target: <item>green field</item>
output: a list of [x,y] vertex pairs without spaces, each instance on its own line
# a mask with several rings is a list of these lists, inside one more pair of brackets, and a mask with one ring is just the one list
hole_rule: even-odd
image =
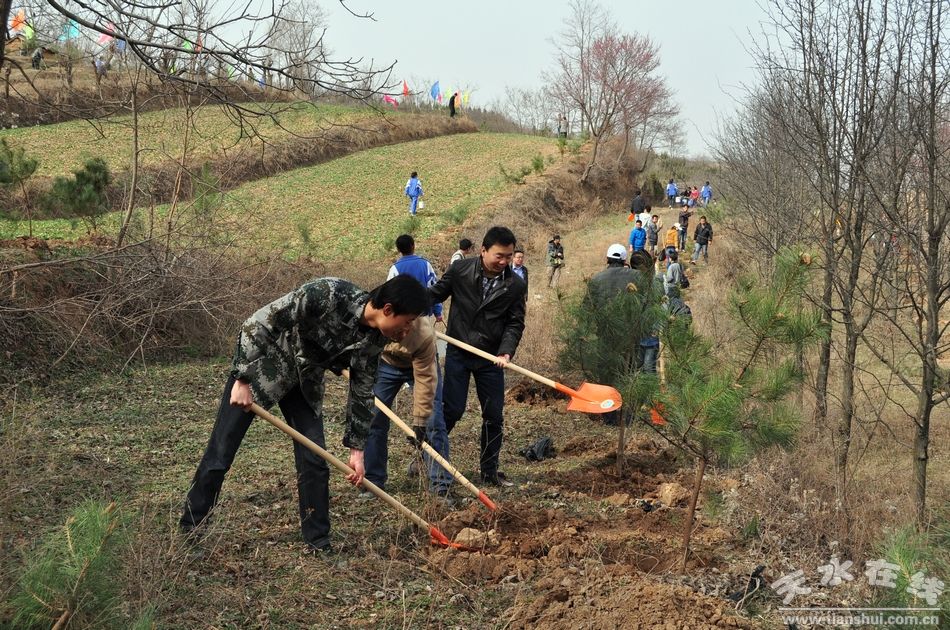
[[[246,236],[258,236],[263,247],[283,249],[291,258],[303,254],[326,260],[341,259],[374,260],[389,250],[396,235],[409,230],[423,239],[446,227],[461,223],[471,213],[511,186],[500,176],[499,163],[509,170],[529,165],[533,155],[552,156],[557,148],[551,139],[523,135],[478,133],[455,135],[371,149],[312,167],[302,168],[242,185],[225,196],[226,214],[234,219],[234,229]],[[86,234],[85,224],[74,220],[34,221],[34,234],[42,238],[74,239]],[[408,201],[402,192],[410,171],[418,171],[424,185],[426,206],[411,226],[408,221]],[[6,239],[26,233],[25,222],[0,221],[0,238]],[[118,228],[119,212],[100,219],[101,231],[114,234]]]
[[[234,112],[219,106],[204,106],[192,110],[195,124],[188,126],[185,108],[176,108],[140,114],[140,130],[141,164],[148,165],[180,159],[188,127],[191,159],[203,159],[231,155],[249,146],[260,148],[261,138],[251,138],[252,128],[267,142],[276,143],[294,134],[302,136],[315,135],[331,124],[351,124],[377,114],[371,110],[329,105],[300,104],[268,106],[270,111],[281,110],[273,116],[248,117],[249,124],[244,131],[235,123]],[[128,169],[131,157],[132,133],[130,116],[120,116],[95,122],[79,121],[0,131],[0,138],[5,138],[11,146],[24,148],[27,154],[40,160],[37,176],[51,176],[67,174],[81,166],[86,160],[96,157],[103,158],[114,172]],[[246,108],[265,113],[264,105],[246,104]]]
[[396,235],[408,229],[408,200],[402,192],[411,170],[418,171],[423,184],[425,208],[419,212],[413,233],[424,238],[447,226],[460,223],[470,211],[487,203],[507,186],[500,175],[499,163],[508,169],[529,165],[533,154],[551,155],[557,150],[553,140],[525,135],[480,133],[463,134],[377,148],[312,167],[299,169],[243,185],[228,195],[235,212],[252,212],[268,221],[267,239],[270,245],[281,245],[294,252],[305,253],[322,259],[347,258],[366,260],[377,258]]

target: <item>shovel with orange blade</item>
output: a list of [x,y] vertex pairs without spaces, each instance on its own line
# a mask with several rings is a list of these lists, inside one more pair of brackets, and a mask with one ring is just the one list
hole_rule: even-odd
[[[498,509],[495,503],[481,490],[470,481],[430,445],[426,442],[422,442],[421,448],[450,474],[464,487],[475,495],[482,504],[492,511],[496,511]],[[412,439],[415,435],[413,430],[387,406],[376,397],[375,402],[376,407]]]
[[[512,363],[508,363],[506,367],[569,396],[571,400],[566,408],[571,411],[600,414],[620,409],[622,405],[621,395],[615,388],[598,384],[584,383],[576,390]],[[468,344],[437,331],[436,336],[440,339],[487,360],[495,362],[497,357]]]
[[[469,550],[469,548],[451,541],[436,527],[430,524],[383,490],[364,478],[360,485],[375,495],[429,534],[432,543],[440,546],[464,550]],[[256,404],[251,404],[251,411],[261,418],[277,428],[345,474],[349,475],[355,473],[349,466],[293,428]]]
[[[470,481],[447,460],[442,456],[427,442],[423,442],[421,448],[447,472],[455,478],[461,485],[474,494],[482,504],[491,511],[497,511],[497,506],[488,496],[485,492],[481,490]],[[377,397],[374,405],[410,438],[415,438],[415,431],[384,403]],[[345,369],[341,373],[349,379],[349,371]]]

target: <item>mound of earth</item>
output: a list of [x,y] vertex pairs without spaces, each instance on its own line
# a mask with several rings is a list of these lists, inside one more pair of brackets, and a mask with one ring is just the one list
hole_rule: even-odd
[[507,627],[514,629],[568,629],[583,628],[593,630],[623,628],[632,630],[641,629],[655,629],[755,628],[753,623],[733,615],[723,601],[698,594],[687,588],[666,584],[651,582],[613,567],[604,567],[589,563],[586,567],[555,570],[539,579],[531,589],[537,595],[518,603],[511,609]]

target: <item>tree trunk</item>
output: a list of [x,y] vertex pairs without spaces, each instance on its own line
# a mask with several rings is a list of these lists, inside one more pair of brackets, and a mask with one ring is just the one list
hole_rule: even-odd
[[697,457],[697,468],[688,510],[686,526],[684,530],[682,544],[682,555],[680,569],[681,573],[685,574],[689,550],[689,546],[695,517],[695,513],[699,495],[707,463],[706,457]]
[[842,408],[836,431],[837,441],[835,459],[836,487],[836,497],[838,508],[842,511],[844,518],[840,535],[843,540],[847,540],[850,533],[850,516],[848,500],[848,467],[850,447],[852,438],[852,426],[855,413],[855,364],[858,341],[858,336],[854,330],[854,324],[848,320],[845,324],[846,333],[844,362],[840,397]]
[[580,184],[586,184],[593,167],[595,163],[601,140],[603,134],[598,134],[594,136],[594,143],[590,159],[580,179]]
[[621,409],[619,413],[619,428],[618,435],[617,458],[617,471],[618,477],[622,478],[624,472],[625,444],[626,414],[625,410]]
[[815,385],[815,407],[813,417],[814,422],[819,434],[823,433],[824,426],[827,421],[828,408],[827,403],[827,395],[832,345],[832,311],[833,283],[832,253],[830,247],[826,247],[825,257],[826,256],[821,307],[822,324],[826,327],[827,338],[822,340],[819,345],[818,361]]
[[137,86],[134,84],[131,93],[132,125],[132,162],[130,190],[126,213],[117,238],[117,247],[121,247],[125,237],[134,211],[135,205],[138,176],[139,148],[139,135],[137,90]]

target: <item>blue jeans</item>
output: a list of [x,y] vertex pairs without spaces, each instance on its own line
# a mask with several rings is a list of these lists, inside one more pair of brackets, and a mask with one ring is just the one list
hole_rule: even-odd
[[687,238],[686,233],[686,229],[684,228],[678,231],[678,241],[680,250],[684,250],[687,248],[685,247]]
[[499,458],[503,437],[504,382],[503,370],[490,362],[450,346],[446,353],[444,389],[443,394],[445,427],[449,434],[464,413],[468,395],[470,378],[474,376],[476,391],[482,411],[481,442],[480,447],[480,473],[485,476],[497,474]]
[[[387,468],[388,460],[388,436],[390,421],[381,411],[377,411],[371,423],[364,454],[365,477],[383,489],[388,478]],[[405,384],[414,382],[412,368],[403,369],[395,367],[381,360],[378,367],[374,393],[384,404],[391,407],[400,388]],[[437,362],[438,380],[433,406],[433,412],[427,423],[427,442],[443,457],[448,459],[449,455],[448,439],[442,409],[442,375]],[[452,481],[451,475],[424,453],[424,460],[429,472],[431,491],[441,493],[447,491]]]
[[656,367],[659,345],[649,346],[640,345],[639,349],[640,349],[641,368],[644,372],[656,374]]
[[708,262],[708,244],[701,244],[697,242],[694,245],[694,251],[691,258],[691,261],[696,262],[701,254],[702,254],[705,262]]

